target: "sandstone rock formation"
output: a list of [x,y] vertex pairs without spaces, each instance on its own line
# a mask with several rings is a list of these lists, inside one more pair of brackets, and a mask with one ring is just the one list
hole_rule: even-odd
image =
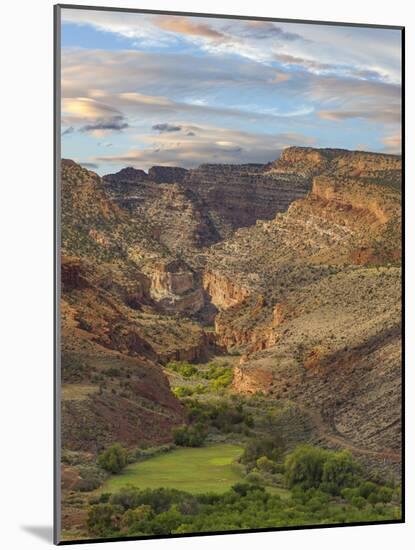
[[272,219],[276,212],[284,212],[292,201],[305,196],[310,188],[311,180],[289,175],[276,175],[272,173],[265,173],[263,165],[252,164],[242,165],[235,165],[205,164],[194,170],[189,170],[182,184],[193,190],[203,199],[207,206],[222,238],[227,237],[237,228],[253,225],[259,219]]
[[[64,351],[80,369],[67,370],[68,399],[64,411],[66,445],[76,448],[75,433],[80,427],[75,419],[84,414],[87,434],[95,424],[101,444],[118,438],[130,445],[145,437],[152,441],[168,441],[173,427],[183,420],[181,408],[171,393],[160,367],[171,359],[200,362],[213,351],[226,350],[242,354],[234,375],[233,390],[244,393],[264,392],[270,400],[290,399],[309,413],[321,429],[323,443],[390,460],[394,467],[399,463],[401,378],[401,158],[396,156],[344,150],[293,147],[285,150],[279,159],[268,164],[226,165],[206,164],[192,170],[155,166],[146,173],[131,167],[101,178],[68,160],[62,163],[62,299]],[[121,376],[107,378],[106,365],[119,370]],[[109,403],[122,413],[109,421]],[[135,421],[143,428],[136,432],[131,428]],[[103,358],[99,366],[93,359],[96,354]],[[122,422],[122,415],[131,419],[131,424]],[[204,330],[207,323],[214,331]]]
[[[208,286],[219,310],[215,323],[218,343],[242,351],[243,357],[234,377],[234,389],[241,392],[264,392],[275,399],[288,398],[304,404],[308,409],[318,411],[329,430],[349,441],[350,445],[397,457],[400,451],[401,317],[401,201],[399,180],[400,162],[399,157],[332,150],[317,151],[308,149],[295,148],[285,152],[280,160],[267,167],[267,171],[295,171],[297,166],[302,178],[312,177],[312,188],[307,197],[291,203],[286,213],[278,213],[273,221],[258,221],[255,225],[237,230],[232,237],[210,247],[206,255],[206,272],[215,285]],[[238,297],[234,288],[243,289]]]

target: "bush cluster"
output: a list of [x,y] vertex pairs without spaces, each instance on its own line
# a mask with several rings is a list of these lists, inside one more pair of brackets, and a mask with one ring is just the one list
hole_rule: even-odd
[[171,361],[165,366],[170,370],[179,374],[184,378],[189,379],[193,377],[198,373],[198,369],[196,366],[184,361],[183,362],[175,361]]
[[248,412],[242,403],[234,402],[231,400],[222,399],[206,402],[190,399],[186,399],[184,403],[186,407],[190,424],[203,424],[209,429],[219,430],[223,433],[230,433],[234,432],[238,433],[247,431],[254,426],[254,420],[252,414]]
[[[283,526],[330,524],[343,524],[353,522],[371,522],[400,518],[400,508],[395,504],[381,501],[373,502],[360,495],[349,496],[343,501],[317,488],[304,489],[299,485],[295,487],[290,498],[282,499],[277,495],[268,493],[262,486],[250,483],[238,483],[230,490],[220,495],[210,493],[194,495],[171,489],[141,490],[130,487],[112,495],[105,494],[100,497],[98,502],[89,507],[87,527],[91,536],[108,537],[158,535],[267,528]],[[378,488],[377,493],[383,494],[382,488]],[[372,490],[369,495],[376,493]]]
[[353,459],[351,454],[347,451],[333,452],[307,445],[297,447],[292,453],[287,455],[284,465],[285,476],[288,487],[300,486],[304,489],[317,488],[334,495],[340,494],[341,490],[347,487],[355,487],[361,480],[361,469],[359,464]]
[[215,392],[222,392],[232,383],[233,377],[233,372],[226,362],[219,363],[214,361],[208,364],[206,368],[199,368],[187,362],[171,361],[165,367],[178,374],[186,380],[199,378],[210,381],[209,385],[199,384],[195,387],[183,386],[176,387],[174,391],[179,398],[185,397],[191,395],[204,393],[209,390]]

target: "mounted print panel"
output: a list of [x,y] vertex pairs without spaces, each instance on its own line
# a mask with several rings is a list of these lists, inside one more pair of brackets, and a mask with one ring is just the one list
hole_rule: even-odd
[[402,60],[403,28],[59,5],[55,8],[56,228],[56,302],[55,543],[102,541],[331,526],[402,522],[402,226]]

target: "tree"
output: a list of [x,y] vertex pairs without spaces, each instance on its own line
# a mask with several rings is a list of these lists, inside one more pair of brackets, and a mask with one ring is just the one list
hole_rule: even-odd
[[346,451],[340,451],[342,452],[330,453],[328,456],[323,466],[322,481],[322,489],[334,495],[338,495],[343,488],[350,487],[350,488],[354,487],[359,483],[361,471],[359,464],[354,460],[350,452]]
[[189,447],[199,447],[203,445],[207,436],[207,430],[205,426],[201,424],[196,424],[193,426],[187,426],[185,425],[178,428],[174,431],[174,441],[176,445],[184,446]]
[[297,447],[292,453],[287,455],[285,462],[285,474],[287,483],[290,488],[296,485],[300,485],[303,489],[318,488],[322,480],[324,464],[327,458],[328,452],[321,449],[306,445]]
[[184,517],[177,508],[174,504],[170,509],[166,511],[161,513],[153,520],[152,525],[152,529],[153,533],[157,535],[166,534],[171,534],[183,521]]
[[120,472],[126,465],[127,461],[127,451],[118,443],[111,446],[105,451],[99,455],[98,459],[98,463],[100,467],[111,473],[115,474]]

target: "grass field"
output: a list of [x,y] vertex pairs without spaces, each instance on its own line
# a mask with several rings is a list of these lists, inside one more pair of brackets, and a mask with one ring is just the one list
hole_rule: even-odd
[[102,492],[114,492],[127,485],[131,485],[143,489],[148,488],[153,489],[162,487],[178,489],[192,493],[201,493],[208,492],[223,493],[236,483],[242,479],[236,467],[231,465],[241,454],[243,450],[241,446],[230,444],[221,444],[197,448],[185,448],[176,450],[142,461],[128,465],[122,473],[113,476],[107,480],[101,489]]

